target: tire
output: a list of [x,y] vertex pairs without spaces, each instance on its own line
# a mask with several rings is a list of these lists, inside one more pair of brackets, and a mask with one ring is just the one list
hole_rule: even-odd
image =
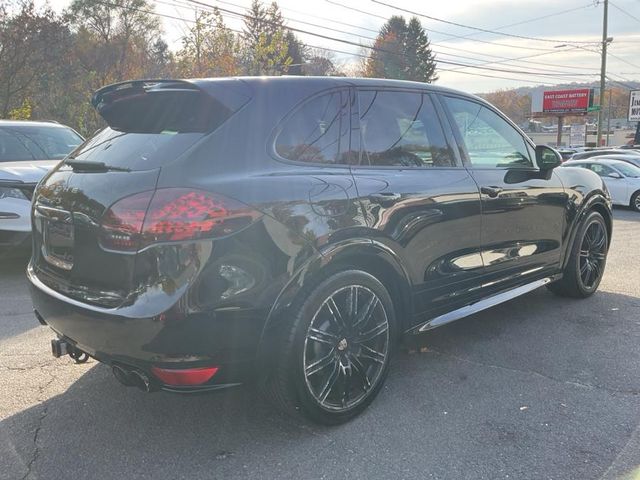
[[346,270],[332,275],[307,292],[300,295],[301,299],[293,309],[293,322],[282,331],[274,364],[266,380],[265,392],[273,404],[287,414],[304,417],[318,423],[332,425],[344,423],[361,413],[376,397],[385,381],[396,334],[396,323],[392,299],[383,284],[370,274],[357,270]]
[[595,293],[601,281],[605,267],[609,242],[607,226],[604,219],[600,213],[592,211],[586,217],[581,224],[574,240],[570,253],[570,257],[563,271],[563,277],[547,287],[557,295],[576,298],[585,298]]
[[631,209],[636,210],[634,211],[640,212],[640,190],[633,194],[630,201],[630,205]]

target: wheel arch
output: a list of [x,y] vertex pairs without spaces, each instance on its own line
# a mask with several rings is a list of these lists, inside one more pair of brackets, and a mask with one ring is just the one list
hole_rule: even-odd
[[604,195],[599,193],[594,193],[583,202],[573,222],[567,242],[564,248],[564,257],[562,263],[562,268],[565,267],[570,258],[570,254],[576,235],[583,220],[589,213],[595,211],[599,213],[603,216],[607,228],[608,242],[610,246],[613,230],[613,218],[610,203]]
[[636,208],[632,205],[634,197],[637,195],[640,195],[640,188],[631,193],[631,194],[629,198],[629,207],[633,209],[635,209]]
[[346,240],[331,245],[326,249],[308,260],[299,268],[279,294],[270,311],[264,324],[258,349],[259,363],[268,362],[271,357],[269,346],[276,344],[276,338],[289,323],[292,309],[304,298],[306,293],[334,273],[350,269],[361,270],[377,278],[387,289],[394,303],[395,315],[398,322],[398,331],[406,330],[413,312],[413,303],[409,276],[403,264],[394,251],[383,243],[364,238]]

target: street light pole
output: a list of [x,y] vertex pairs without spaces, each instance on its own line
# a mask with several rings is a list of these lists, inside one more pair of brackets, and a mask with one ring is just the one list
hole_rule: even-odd
[[608,19],[608,0],[604,0],[603,28],[602,37],[601,71],[600,74],[600,107],[598,111],[597,140],[597,146],[600,146],[602,136],[603,110],[606,74],[606,63],[607,45],[609,40],[607,35]]

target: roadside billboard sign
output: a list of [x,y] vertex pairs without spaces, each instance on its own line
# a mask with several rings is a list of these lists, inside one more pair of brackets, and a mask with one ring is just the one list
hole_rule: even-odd
[[532,96],[532,112],[540,114],[554,114],[558,115],[567,114],[583,114],[594,110],[593,105],[593,89],[585,88],[580,89],[560,90],[551,90],[538,92]]
[[628,115],[628,120],[632,122],[640,122],[640,90],[635,90],[630,92],[629,108]]

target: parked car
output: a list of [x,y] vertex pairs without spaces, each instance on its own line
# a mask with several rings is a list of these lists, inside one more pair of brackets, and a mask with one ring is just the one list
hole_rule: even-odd
[[611,195],[613,204],[628,206],[639,212],[640,212],[640,167],[621,160],[610,159],[602,157],[597,157],[597,159],[591,159],[587,161],[577,161],[566,163],[565,166],[578,167],[588,169],[596,173],[602,177]]
[[605,155],[593,157],[589,160],[616,160],[625,162],[633,165],[640,168],[640,155],[630,154],[608,154],[610,155]]
[[560,148],[556,150],[558,151],[558,152],[561,156],[563,162],[568,160],[572,158],[572,156],[578,152],[578,150],[571,148]]
[[609,149],[595,149],[576,153],[572,156],[570,160],[581,160],[590,158],[598,156],[622,154],[623,155],[635,155],[640,156],[640,151],[632,150],[628,149],[614,148]]
[[34,251],[27,271],[37,318],[54,329],[53,355],[69,354],[81,362],[88,355],[109,365],[120,382],[145,389],[184,392],[217,390],[255,381],[281,409],[330,425],[347,421],[368,406],[382,387],[397,339],[430,330],[544,286],[561,295],[583,298],[595,292],[603,275],[612,227],[610,199],[601,178],[585,169],[555,169],[561,162],[559,154],[549,147],[537,146],[505,116],[482,99],[452,90],[420,83],[372,79],[279,77],[271,78],[135,81],[104,87],[93,96],[93,104],[109,126],[76,150],[38,185],[33,203]]
[[31,198],[36,184],[51,168],[82,142],[82,138],[71,128],[51,122],[0,121],[0,253],[5,254],[12,252],[21,247],[26,247],[30,245],[31,222],[30,217]]

